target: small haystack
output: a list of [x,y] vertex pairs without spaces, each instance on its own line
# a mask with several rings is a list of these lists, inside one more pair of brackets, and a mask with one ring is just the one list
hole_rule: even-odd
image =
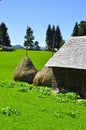
[[52,87],[52,75],[53,77],[52,69],[47,67],[44,67],[43,69],[36,74],[34,80],[33,79],[33,84],[37,86],[45,86]]
[[37,71],[30,59],[26,57],[27,58],[24,58],[16,68],[13,75],[13,79],[14,81],[18,81],[27,82],[31,84],[32,82],[33,84],[33,79],[37,72]]

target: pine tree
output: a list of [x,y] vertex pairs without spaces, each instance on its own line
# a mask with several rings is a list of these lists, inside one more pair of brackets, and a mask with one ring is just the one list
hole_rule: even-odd
[[52,29],[50,24],[49,23],[46,33],[46,42],[48,49],[48,50],[52,51],[50,50],[54,51],[54,48],[58,49],[62,46],[59,44],[63,44],[62,39],[63,41],[61,33],[59,26],[57,26],[56,30],[54,25],[53,25]]
[[6,23],[1,23],[0,28],[0,45],[9,46],[11,45],[10,39],[7,31],[8,30],[5,24]]
[[54,43],[55,41],[54,45],[54,49],[55,48],[59,49],[60,47],[60,45],[62,41],[62,37],[61,32],[59,26],[57,26],[55,33],[55,38]]
[[81,21],[79,25],[79,36],[82,36],[86,35],[86,21]]
[[86,21],[80,21],[79,25],[76,21],[74,28],[73,27],[73,31],[72,36],[82,36],[86,35]]
[[51,25],[49,23],[46,33],[46,43],[48,50],[52,50],[53,38],[52,40],[53,35],[52,37],[52,32]]
[[25,38],[24,45],[24,46],[30,48],[28,49],[33,49],[33,39],[34,41],[33,30],[29,27],[27,26],[26,34],[24,38]]
[[53,24],[52,31],[52,51],[54,51],[55,41],[55,26]]
[[78,36],[79,34],[79,27],[77,22],[76,22],[74,27],[73,30],[72,36]]

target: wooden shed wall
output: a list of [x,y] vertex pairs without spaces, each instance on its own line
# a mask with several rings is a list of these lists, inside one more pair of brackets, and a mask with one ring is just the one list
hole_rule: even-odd
[[81,94],[81,95],[85,95],[86,91],[86,71],[84,70],[75,69],[61,68],[55,68],[54,66],[53,70],[57,84],[57,88],[58,87],[60,92],[71,91],[77,92]]

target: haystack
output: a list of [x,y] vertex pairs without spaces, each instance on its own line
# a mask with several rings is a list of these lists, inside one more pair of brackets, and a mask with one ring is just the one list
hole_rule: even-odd
[[33,79],[37,72],[37,71],[33,64],[29,58],[24,58],[16,68],[13,75],[13,79],[14,81],[18,81],[27,82],[31,84],[32,82],[33,84]]
[[33,83],[34,85],[39,86],[46,86],[51,87],[52,85],[52,79],[51,81],[52,77],[53,73],[52,75],[52,69],[47,67],[45,67],[37,73],[34,78]]

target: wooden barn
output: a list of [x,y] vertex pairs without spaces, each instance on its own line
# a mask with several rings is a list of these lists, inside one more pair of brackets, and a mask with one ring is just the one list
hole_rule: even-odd
[[79,93],[82,96],[86,98],[86,36],[79,36],[77,37],[70,37],[68,41],[62,46],[46,64],[45,66],[50,67],[53,69],[54,78],[52,78],[52,87],[57,88],[59,92],[66,92],[71,91]]

